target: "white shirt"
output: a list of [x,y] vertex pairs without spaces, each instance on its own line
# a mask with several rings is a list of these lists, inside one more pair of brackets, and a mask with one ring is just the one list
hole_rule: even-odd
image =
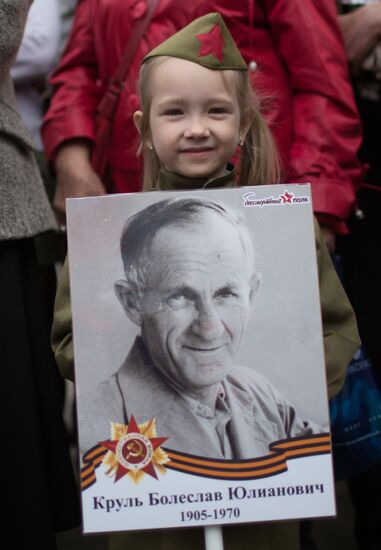
[[43,150],[40,134],[40,129],[43,113],[43,104],[41,96],[41,91],[45,86],[47,78],[53,69],[58,60],[60,33],[60,13],[59,0],[34,0],[28,14],[23,39],[14,64],[11,70],[11,74],[15,87],[17,107],[24,123],[33,137],[37,150]]

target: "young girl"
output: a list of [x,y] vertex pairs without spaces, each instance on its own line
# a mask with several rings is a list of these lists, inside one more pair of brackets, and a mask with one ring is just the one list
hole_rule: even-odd
[[[148,54],[143,62],[140,79],[141,104],[142,110],[135,113],[134,120],[141,134],[141,147],[144,157],[144,189],[189,189],[227,187],[249,184],[276,183],[281,177],[276,149],[269,131],[261,116],[259,101],[250,88],[246,65],[219,14],[209,14],[192,23]],[[317,246],[329,392],[331,396],[340,388],[346,367],[359,344],[353,312],[340,285],[316,225]],[[296,523],[289,523],[224,527],[225,549],[285,550],[298,548],[298,534]],[[110,536],[110,549],[155,549],[203,549],[203,534],[201,528],[183,531],[176,530],[153,533],[137,533]],[[73,360],[68,276],[66,271],[58,292],[53,333],[53,343],[59,365],[66,376],[72,377]],[[239,147],[239,176],[229,163]]]
[[[142,110],[135,113],[134,119],[142,139],[140,150],[144,157],[143,189],[193,188],[204,187],[207,180],[226,174],[226,165],[232,158],[236,149],[240,149],[240,173],[237,179],[235,172],[230,172],[229,184],[250,185],[279,182],[280,178],[278,155],[271,133],[261,114],[259,97],[252,90],[246,64],[219,14],[210,14],[197,20],[153,50],[145,58],[141,68],[139,86]],[[191,184],[187,181],[169,184],[170,172],[189,178],[204,178]],[[214,182],[213,187],[227,186],[224,182]]]

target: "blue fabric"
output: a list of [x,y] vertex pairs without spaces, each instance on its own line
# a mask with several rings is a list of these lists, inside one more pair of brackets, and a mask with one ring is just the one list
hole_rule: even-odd
[[[374,373],[372,364],[362,345],[354,356],[347,369],[344,385],[339,394],[329,401],[333,452],[334,470],[336,480],[343,480],[363,473],[381,461],[381,392]],[[332,260],[339,277],[343,282],[343,269],[340,255],[334,254]]]
[[333,450],[334,470],[336,480],[346,479],[364,472],[381,460],[381,394],[373,373],[373,367],[363,348],[360,347],[347,369],[345,382],[341,392],[330,401],[330,414]]

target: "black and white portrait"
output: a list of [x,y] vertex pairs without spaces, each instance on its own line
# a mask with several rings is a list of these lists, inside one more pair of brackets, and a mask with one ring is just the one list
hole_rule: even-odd
[[[324,391],[323,365],[316,373],[310,367],[322,360],[317,292],[300,275],[300,266],[306,264],[311,251],[294,239],[292,245],[297,252],[296,263],[287,257],[287,269],[282,268],[290,243],[285,247],[281,228],[282,210],[278,229],[270,222],[263,224],[271,209],[245,210],[242,206],[242,190],[194,193],[148,193],[145,198],[146,206],[132,197],[123,197],[124,204],[105,196],[101,215],[78,216],[78,236],[82,226],[91,239],[81,247],[73,236],[70,251],[77,378],[80,446],[82,454],[110,435],[110,421],[127,424],[133,415],[139,425],[155,417],[158,433],[168,437],[165,446],[173,450],[205,457],[236,460],[269,455],[269,444],[280,440],[323,432],[327,427],[326,410],[316,405]],[[305,317],[298,303],[298,294],[308,308]],[[313,337],[303,349],[299,344],[310,332]],[[105,261],[102,250],[114,258],[112,265]],[[111,227],[106,240],[113,245],[107,247],[102,231]],[[304,209],[295,207],[293,213],[297,218]],[[304,401],[299,391],[309,392],[308,387],[312,390]],[[76,304],[81,301],[85,305],[76,312]],[[315,407],[305,406],[312,397]],[[278,241],[278,253],[271,246]],[[74,200],[71,215],[76,216]]]

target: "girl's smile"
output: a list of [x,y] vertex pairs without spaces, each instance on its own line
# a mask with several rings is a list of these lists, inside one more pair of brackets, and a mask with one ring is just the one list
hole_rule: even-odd
[[216,177],[224,173],[225,167],[235,153],[240,137],[240,112],[235,92],[233,71],[214,71],[192,62],[176,58],[166,58],[155,68],[151,82],[151,95],[150,124],[151,134],[145,145],[153,146],[157,155],[165,167],[171,171],[187,177]]
[[182,149],[181,148],[180,153],[198,156],[206,155],[207,154],[215,148],[211,147],[190,147],[188,148]]

